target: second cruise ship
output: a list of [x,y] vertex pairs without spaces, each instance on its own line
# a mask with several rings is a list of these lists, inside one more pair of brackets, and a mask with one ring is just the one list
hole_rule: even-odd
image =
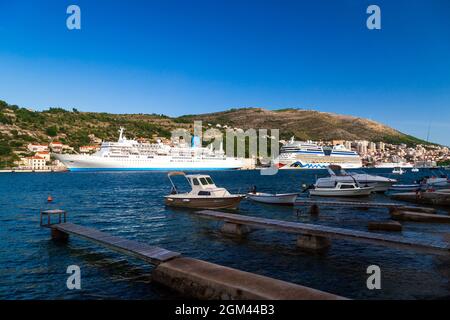
[[278,165],[280,169],[325,169],[331,165],[337,165],[344,169],[356,169],[362,167],[362,161],[357,152],[349,150],[342,145],[338,145],[331,148],[325,148],[311,142],[294,141],[294,137],[292,137],[290,141],[283,145],[280,150],[280,154],[278,160]]

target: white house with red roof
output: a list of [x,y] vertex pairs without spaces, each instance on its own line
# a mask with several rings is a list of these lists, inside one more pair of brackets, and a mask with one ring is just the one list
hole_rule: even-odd
[[29,151],[34,152],[42,152],[50,150],[48,145],[38,144],[29,144],[27,147]]
[[56,141],[52,141],[49,145],[52,151],[56,153],[61,153],[63,148],[63,143]]

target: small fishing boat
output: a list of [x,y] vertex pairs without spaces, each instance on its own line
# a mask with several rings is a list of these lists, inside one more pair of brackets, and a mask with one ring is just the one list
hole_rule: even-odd
[[412,170],[411,168],[411,172],[412,172],[416,173],[420,171],[420,169],[416,167],[415,166]]
[[[172,185],[171,195],[165,196],[165,204],[169,206],[199,209],[236,209],[239,205],[244,196],[240,194],[231,194],[224,188],[217,187],[209,175],[201,174],[187,175],[183,172],[169,172],[168,177]],[[177,188],[171,178],[174,176],[184,176],[191,187],[191,192],[179,193]]]
[[373,191],[375,187],[362,187],[357,184],[358,183],[337,182],[334,187],[322,187],[315,185],[309,190],[309,194],[312,196],[340,197],[356,197],[369,196]]
[[298,196],[298,193],[273,194],[267,193],[255,192],[251,192],[246,194],[246,197],[254,201],[268,204],[283,205],[294,205],[296,200]]
[[356,183],[361,186],[366,186],[374,188],[373,192],[384,192],[388,190],[393,184],[397,183],[397,180],[381,176],[373,175],[367,173],[362,171],[359,172],[355,171],[349,172],[345,171],[342,167],[335,165],[327,167],[329,175],[330,176],[317,179],[315,185],[319,187],[334,187],[336,182],[341,182]]

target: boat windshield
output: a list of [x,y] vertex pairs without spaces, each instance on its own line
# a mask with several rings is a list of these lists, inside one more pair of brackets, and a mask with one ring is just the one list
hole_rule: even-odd
[[214,184],[214,183],[210,177],[206,177],[207,182],[210,184]]
[[201,184],[204,185],[208,185],[208,180],[207,182],[206,178],[202,178],[204,177],[200,178]]

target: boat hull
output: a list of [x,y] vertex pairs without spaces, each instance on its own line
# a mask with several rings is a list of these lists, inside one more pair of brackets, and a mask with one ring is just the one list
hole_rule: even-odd
[[309,190],[309,194],[312,196],[333,197],[363,197],[368,196],[373,192],[373,188],[369,187],[370,188],[352,189],[347,190],[345,189],[338,189],[340,190],[323,188]]
[[248,193],[246,197],[254,201],[268,204],[283,205],[294,205],[298,195],[297,193],[285,194],[276,194],[252,193]]
[[189,158],[180,160],[167,156],[156,156],[152,158],[138,156],[133,158],[112,158],[88,155],[53,154],[59,160],[71,171],[161,171],[184,170],[230,170],[243,168],[244,164],[241,159],[229,158],[215,159]]
[[243,198],[243,196],[218,197],[187,197],[165,196],[165,203],[167,206],[187,208],[196,209],[237,209],[240,203]]

